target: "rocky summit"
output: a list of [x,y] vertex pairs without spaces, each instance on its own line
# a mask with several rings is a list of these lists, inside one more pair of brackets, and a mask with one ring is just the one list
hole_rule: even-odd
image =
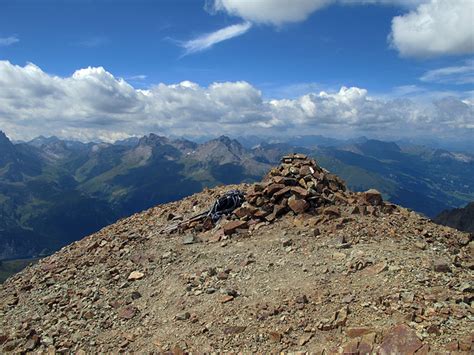
[[[260,183],[216,187],[175,202],[162,205],[124,219],[64,248],[7,280],[0,288],[0,352],[53,352],[81,354],[103,352],[173,352],[243,351],[247,352],[306,351],[317,353],[386,354],[473,353],[474,268],[472,235],[437,225],[415,213],[385,201],[376,189],[360,193],[349,192],[341,179],[318,166],[316,162],[303,155],[296,154],[283,157],[281,165],[271,170]],[[215,224],[205,213],[219,196],[236,189],[245,193],[245,202]]]

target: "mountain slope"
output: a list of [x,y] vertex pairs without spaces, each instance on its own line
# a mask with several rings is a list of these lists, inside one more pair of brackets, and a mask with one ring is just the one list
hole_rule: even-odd
[[463,231],[474,233],[474,202],[471,202],[463,208],[456,209],[443,211],[439,215],[435,217],[434,221],[439,224],[449,226],[457,229]]
[[[382,201],[376,191],[357,193],[347,192],[339,178],[300,158],[287,161],[277,169],[271,170],[262,183],[234,185],[209,189],[176,202],[161,205],[123,220],[65,248],[6,281],[0,288],[0,346],[3,352],[37,351],[66,352],[177,352],[244,351],[249,352],[304,351],[334,353],[422,353],[472,350],[471,320],[473,242],[467,234],[434,224],[417,214]],[[237,188],[247,192],[247,204],[215,226],[191,222],[173,234],[163,231],[171,224],[208,208],[223,192]]]

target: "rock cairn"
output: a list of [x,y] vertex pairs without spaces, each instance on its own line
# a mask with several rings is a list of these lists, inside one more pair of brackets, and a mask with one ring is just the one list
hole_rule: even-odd
[[315,160],[310,158],[303,154],[293,154],[282,157],[280,166],[271,169],[260,183],[251,184],[246,192],[246,201],[229,216],[221,220],[216,226],[208,219],[193,221],[182,226],[181,231],[192,230],[199,232],[216,228],[219,229],[217,235],[228,235],[248,229],[253,229],[258,225],[264,223],[271,223],[287,214],[300,215],[318,215],[322,218],[319,222],[335,218],[357,214],[377,216],[381,213],[390,213],[395,210],[396,206],[383,201],[382,195],[377,190],[373,189],[360,193],[355,193],[348,191],[343,180],[318,165]]
[[[261,184],[255,184],[247,195],[247,200],[253,216],[271,221],[291,211],[297,214],[308,212],[315,212],[316,208],[323,206],[331,205],[337,202],[346,200],[345,194],[346,188],[344,181],[335,175],[331,174],[326,170],[318,166],[315,160],[309,159],[306,155],[298,154],[294,154],[283,157],[280,165],[269,172]],[[241,211],[236,211],[237,216],[242,215]]]

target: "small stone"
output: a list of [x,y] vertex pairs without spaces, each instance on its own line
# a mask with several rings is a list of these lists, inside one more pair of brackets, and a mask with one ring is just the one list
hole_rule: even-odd
[[381,194],[378,190],[374,189],[370,189],[362,194],[364,199],[367,204],[374,206],[379,206],[383,204],[383,199]]
[[278,332],[273,331],[269,333],[269,339],[274,342],[278,343],[281,342],[282,336],[282,334]]
[[119,310],[118,314],[119,318],[121,318],[127,320],[131,319],[138,313],[138,309],[135,307],[131,306],[127,306]]
[[228,279],[229,276],[228,273],[221,271],[223,272],[219,272],[217,275],[217,279],[222,280],[224,280]]
[[319,228],[315,228],[313,231],[313,236],[316,237],[320,235],[321,233]]
[[231,335],[241,333],[245,331],[246,327],[244,326],[230,326],[225,328],[224,327],[223,333],[229,335]]
[[309,207],[310,206],[308,202],[305,200],[301,199],[297,199],[292,196],[288,201],[288,205],[291,209],[294,212],[298,214],[298,213],[302,213],[306,211]]
[[139,280],[143,278],[145,274],[139,271],[133,271],[133,273],[132,271],[128,277],[128,280],[131,281]]
[[307,304],[309,302],[307,297],[305,296],[307,295],[301,295],[297,297],[296,296],[295,302],[301,304]]
[[196,241],[194,236],[192,235],[186,235],[188,236],[184,236],[182,243],[184,245],[194,244]]
[[234,300],[234,297],[230,295],[225,295],[221,297],[220,300],[221,303],[226,303],[230,302]]
[[29,338],[27,342],[25,345],[26,350],[30,350],[30,351],[35,349],[39,344],[40,340],[38,335],[34,334],[30,339]]
[[282,246],[285,247],[291,246],[293,243],[292,239],[286,238],[285,237],[282,241]]
[[295,194],[304,199],[308,197],[309,197],[310,193],[305,188],[297,186],[293,186],[295,187],[291,187],[291,192]]
[[445,272],[443,273],[451,272],[451,269],[448,261],[443,259],[436,259],[433,263],[433,267],[434,271],[439,272]]
[[329,206],[323,210],[323,214],[329,217],[334,218],[340,217],[341,215],[339,208],[335,206]]
[[246,221],[237,220],[226,223],[223,227],[223,230],[225,235],[229,235],[233,234],[239,229],[244,229],[248,228],[248,225]]
[[131,295],[132,300],[135,300],[141,298],[141,294],[137,291],[133,291]]
[[416,247],[421,250],[425,250],[427,245],[425,244],[427,243],[421,242],[415,242],[415,247]]
[[180,313],[175,316],[175,319],[178,320],[182,321],[184,320],[188,320],[191,316],[189,312],[182,312],[184,313]]
[[309,333],[310,334],[305,334],[299,338],[298,343],[299,346],[302,346],[309,342],[310,339],[312,338],[313,334]]

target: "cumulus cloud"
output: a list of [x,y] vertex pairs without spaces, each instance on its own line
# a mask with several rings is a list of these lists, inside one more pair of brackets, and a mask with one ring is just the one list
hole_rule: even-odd
[[10,36],[8,37],[0,37],[0,47],[5,46],[9,46],[13,44],[17,43],[21,40],[16,36]]
[[214,10],[219,11],[224,11],[231,15],[238,16],[248,21],[267,24],[280,25],[287,23],[303,21],[313,12],[335,1],[332,0],[294,0],[290,3],[286,0],[261,0],[257,1],[235,0],[215,0],[214,5]]
[[0,128],[16,139],[27,139],[41,134],[86,140],[93,139],[113,140],[152,132],[179,135],[239,134],[252,133],[280,134],[284,132],[297,133],[303,130],[308,133],[319,133],[324,129],[339,133],[346,131],[371,132],[375,131],[396,132],[439,130],[463,130],[464,134],[472,134],[474,127],[473,100],[446,97],[432,102],[417,102],[406,99],[383,99],[371,96],[366,89],[354,87],[349,88],[343,87],[337,92],[311,92],[292,99],[265,99],[261,91],[245,81],[213,83],[206,87],[187,81],[170,85],[161,83],[146,90],[137,89],[122,79],[116,77],[101,67],[80,69],[67,78],[49,75],[33,64],[18,66],[6,61],[0,61]]
[[411,7],[428,0],[294,0],[290,1],[286,0],[260,0],[256,1],[240,0],[214,0],[211,7],[212,11],[222,11],[234,16],[240,17],[248,21],[256,23],[269,24],[279,26],[290,23],[300,22],[305,20],[314,12],[332,4],[355,5],[381,4],[386,5],[398,5]]
[[392,31],[389,38],[392,46],[398,50],[402,56],[425,57],[430,57],[440,55],[452,55],[474,53],[474,2],[471,0],[432,0],[428,3],[422,4],[415,10],[403,15],[395,17],[392,21]]
[[185,55],[186,55],[202,51],[208,49],[212,47],[216,44],[229,39],[245,34],[252,26],[250,22],[246,22],[239,24],[231,25],[213,32],[202,35],[194,39],[181,43],[181,45],[185,50]]
[[463,65],[445,67],[432,70],[426,72],[420,79],[421,81],[428,82],[440,83],[449,84],[474,84],[474,59],[464,61]]

